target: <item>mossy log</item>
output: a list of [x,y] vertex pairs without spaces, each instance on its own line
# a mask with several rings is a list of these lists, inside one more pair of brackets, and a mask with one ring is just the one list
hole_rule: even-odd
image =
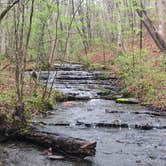
[[132,98],[120,98],[116,99],[117,104],[118,103],[127,104],[139,104],[139,100]]

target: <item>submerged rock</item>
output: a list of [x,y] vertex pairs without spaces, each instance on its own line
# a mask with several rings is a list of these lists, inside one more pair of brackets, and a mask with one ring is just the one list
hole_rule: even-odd
[[155,127],[154,126],[149,124],[141,125],[137,125],[136,123],[135,128],[136,129],[147,130],[151,130]]

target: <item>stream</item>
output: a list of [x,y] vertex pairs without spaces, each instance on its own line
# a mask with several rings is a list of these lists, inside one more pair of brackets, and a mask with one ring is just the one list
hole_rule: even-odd
[[[19,142],[9,142],[4,144],[0,144],[0,166],[50,166],[54,165],[61,166],[166,166],[166,113],[153,112],[138,104],[119,104],[112,100],[107,100],[103,98],[103,90],[108,91],[113,94],[117,94],[118,90],[116,86],[116,79],[111,72],[103,75],[100,71],[85,71],[81,65],[77,64],[65,64],[63,65],[55,64],[55,70],[58,72],[50,72],[49,83],[50,87],[55,76],[56,78],[54,88],[64,93],[70,100],[58,103],[55,104],[54,110],[48,112],[47,116],[35,117],[33,122],[42,124],[37,127],[42,131],[45,131],[55,133],[62,133],[71,136],[97,141],[96,156],[78,160],[50,160],[43,153],[44,150],[39,147]],[[42,83],[45,84],[48,77],[48,72],[41,72],[39,76]]]

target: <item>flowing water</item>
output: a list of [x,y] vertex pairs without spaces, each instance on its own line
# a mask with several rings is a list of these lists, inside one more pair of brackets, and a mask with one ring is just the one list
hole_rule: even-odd
[[[47,159],[47,155],[43,155],[43,150],[38,147],[18,142],[10,142],[0,145],[0,165],[15,166],[50,166],[54,165],[61,166],[166,166],[166,114],[162,113],[155,113],[139,105],[119,104],[112,100],[103,100],[101,95],[104,89],[106,89],[113,93],[117,91],[115,79],[109,75],[107,79],[99,79],[100,72],[93,72],[81,71],[79,64],[73,67],[67,66],[68,67],[58,68],[59,72],[51,72],[49,80],[50,85],[56,74],[56,79],[54,87],[69,96],[75,99],[75,101],[67,101],[56,104],[54,110],[50,112],[46,117],[38,117],[34,118],[34,122],[43,122],[38,128],[43,131],[48,131],[54,133],[62,133],[71,136],[97,141],[96,156],[87,158],[82,160],[72,160],[54,161]],[[47,77],[47,72],[44,72],[39,76],[44,84]]]

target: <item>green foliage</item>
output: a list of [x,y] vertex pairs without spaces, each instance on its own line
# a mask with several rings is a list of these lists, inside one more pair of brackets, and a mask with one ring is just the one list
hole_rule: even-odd
[[15,90],[10,90],[6,91],[7,90],[3,91],[0,93],[0,103],[4,103],[2,104],[6,103],[6,105],[13,106],[15,106],[16,102],[16,94]]
[[25,97],[24,103],[25,102],[26,109],[28,112],[32,112],[30,110],[42,111],[50,109],[54,108],[53,107],[53,99],[51,98],[47,101],[43,101],[42,96],[38,95],[39,96],[33,96],[27,97],[29,96]]
[[99,74],[98,77],[100,79],[105,79],[109,77],[110,73],[111,72],[103,72]]
[[126,54],[128,55],[120,55],[115,59],[115,63],[117,63],[119,69],[118,73],[119,73],[124,84],[123,83],[123,88],[122,92],[126,94],[130,94],[133,96],[141,98],[142,102],[146,103],[147,104],[151,104],[157,106],[165,107],[166,106],[166,102],[163,97],[164,95],[165,97],[165,90],[161,90],[165,88],[164,82],[166,82],[166,77],[165,73],[163,69],[162,61],[162,57],[150,57],[146,54],[146,50],[143,56],[142,54],[141,60],[137,50],[134,54],[135,58],[133,63],[133,56]]
[[2,55],[0,55],[0,63],[6,60],[6,56]]
[[48,61],[44,61],[40,64],[39,68],[43,71],[46,71],[51,69],[51,66]]
[[63,92],[55,91],[54,96],[55,101],[58,102],[62,102],[66,100],[67,100],[67,96],[66,96],[62,93]]
[[21,128],[20,132],[24,134],[30,134],[32,130],[31,126],[26,125],[25,127]]
[[110,90],[104,88],[100,86],[96,88],[99,89],[101,91],[100,94],[101,96],[105,96],[112,95],[113,92]]
[[81,63],[84,64],[85,67],[88,68],[92,68],[90,67],[94,64],[92,63],[91,62],[92,54],[87,54],[89,55],[86,55],[82,57],[81,58]]

